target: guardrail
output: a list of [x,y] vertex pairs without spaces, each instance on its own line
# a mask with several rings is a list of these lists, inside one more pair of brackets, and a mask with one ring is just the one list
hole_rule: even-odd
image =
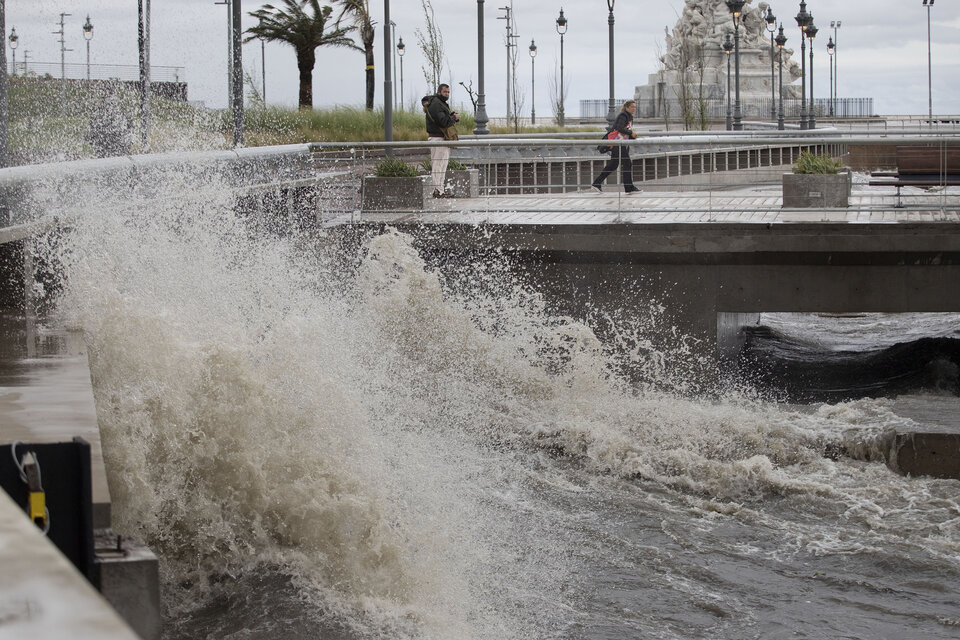
[[[155,154],[0,169],[0,195],[5,213],[0,216],[0,243],[40,233],[82,210],[91,211],[90,202],[110,201],[110,206],[123,206],[138,198],[175,200],[184,197],[185,185],[215,182],[233,189],[241,209],[257,209],[269,193],[294,191],[311,200],[306,207],[319,222],[343,215],[362,216],[364,180],[388,151],[415,164],[428,157],[431,146],[451,147],[453,158],[480,172],[480,195],[493,207],[498,197],[525,195],[560,196],[587,189],[608,158],[595,151],[600,139],[560,137],[505,137],[465,138],[455,142],[329,142],[224,151]],[[960,137],[918,133],[907,136],[845,134],[839,131],[819,130],[812,132],[714,133],[693,135],[676,133],[643,135],[636,141],[612,141],[613,145],[630,147],[636,183],[646,192],[662,194],[662,207],[671,198],[676,209],[709,210],[715,206],[709,195],[753,188],[764,204],[743,203],[744,212],[754,206],[770,209],[770,199],[779,197],[778,180],[802,150],[819,151],[842,157],[853,145],[871,148],[881,155],[901,144],[960,145]],[[915,210],[952,208],[957,188],[944,185],[936,191],[905,190],[907,207]],[[896,196],[892,188],[867,188],[866,179],[856,189],[877,194],[860,200],[855,206],[864,211],[891,206]],[[612,186],[619,177],[619,170],[607,182]],[[626,197],[616,206],[631,207]],[[176,175],[175,187],[168,177]]]

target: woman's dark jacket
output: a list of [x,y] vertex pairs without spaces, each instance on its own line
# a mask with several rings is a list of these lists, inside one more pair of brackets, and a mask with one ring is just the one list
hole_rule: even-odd
[[626,110],[621,110],[618,115],[614,123],[613,128],[627,138],[633,139],[635,135],[632,131],[629,126],[632,122],[634,116]]

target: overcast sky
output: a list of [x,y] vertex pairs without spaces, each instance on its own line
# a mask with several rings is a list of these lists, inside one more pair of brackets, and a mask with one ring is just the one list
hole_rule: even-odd
[[[842,21],[838,34],[838,92],[840,97],[872,97],[878,114],[918,114],[927,112],[927,11],[920,0],[809,0],[808,7],[819,27],[814,72],[817,97],[829,96],[827,42],[830,21]],[[518,74],[529,113],[531,65],[527,51],[532,37],[536,42],[536,106],[538,115],[549,116],[549,85],[559,65],[559,39],[554,22],[562,6],[569,21],[563,54],[569,82],[567,114],[578,115],[580,100],[607,96],[607,12],[605,0],[513,0],[521,57]],[[88,13],[95,28],[90,53],[94,64],[137,64],[137,0],[6,0],[6,31],[15,26],[20,39],[16,55],[19,63],[28,50],[31,62],[60,62],[59,13],[72,13],[66,20],[67,62],[84,63],[87,56],[81,28]],[[211,0],[152,0],[152,64],[184,67],[190,98],[214,107],[226,106],[227,9]],[[621,0],[616,3],[616,96],[632,98],[634,85],[645,84],[648,74],[656,71],[657,46],[663,47],[664,27],[672,28],[684,4],[683,0]],[[943,0],[932,9],[933,112],[960,114],[960,5]],[[457,82],[477,80],[477,2],[473,0],[433,0],[437,23],[442,32],[454,88],[454,102],[469,102]],[[318,50],[314,79],[314,103],[319,106],[364,104],[364,60],[362,52],[328,48]],[[487,0],[485,7],[486,55],[486,95],[489,116],[501,116],[505,107],[505,20],[497,20],[510,0]],[[391,16],[408,50],[403,62],[405,95],[409,103],[428,91],[421,68],[425,61],[417,45],[416,30],[426,27],[420,0],[391,0]],[[297,100],[297,72],[293,48],[280,43],[266,44],[267,102],[294,107]],[[784,23],[790,46],[798,44],[799,32],[792,18],[798,11],[799,1],[772,0],[773,11]],[[383,78],[382,19],[385,0],[370,0],[377,24],[376,55],[378,104],[382,104]],[[244,67],[259,79],[262,52],[258,41],[243,46]],[[243,0],[244,29],[255,23],[247,15],[265,3],[254,0]]]

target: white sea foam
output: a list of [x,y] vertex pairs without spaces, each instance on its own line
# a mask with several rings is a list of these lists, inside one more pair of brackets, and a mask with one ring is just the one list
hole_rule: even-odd
[[[757,545],[736,546],[746,557],[836,554],[871,553],[889,543],[908,544],[956,565],[959,513],[949,483],[898,478],[877,462],[824,459],[826,444],[864,442],[896,420],[881,401],[865,401],[804,412],[732,397],[696,399],[654,385],[637,388],[620,374],[619,356],[582,320],[553,316],[530,284],[509,279],[494,265],[474,265],[472,274],[492,280],[463,290],[429,268],[409,238],[392,230],[369,241],[349,273],[325,235],[280,237],[258,235],[232,211],[233,198],[221,185],[172,172],[165,179],[169,199],[131,197],[124,189],[98,193],[69,234],[42,249],[61,263],[66,280],[56,306],[65,321],[82,328],[87,338],[118,530],[144,537],[164,558],[167,605],[173,617],[183,617],[246,574],[267,570],[289,576],[320,613],[370,637],[549,638],[589,618],[590,578],[579,571],[600,558],[616,567],[629,561],[604,555],[630,539],[607,542],[607,519],[638,494],[684,545],[704,545],[730,523],[755,529]],[[650,379],[667,370],[670,355],[652,351],[649,333],[662,329],[652,324],[621,328],[612,344],[647,345],[629,354]],[[709,605],[717,594],[668,568],[672,582]],[[869,539],[856,540],[853,531],[869,530]]]

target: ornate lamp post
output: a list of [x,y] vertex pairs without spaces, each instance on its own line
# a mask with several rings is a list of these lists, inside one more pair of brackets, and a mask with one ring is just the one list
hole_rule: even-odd
[[16,33],[15,28],[12,28],[10,33],[8,39],[12,54],[12,59],[13,75],[16,75],[16,63],[15,52],[18,46],[19,37]]
[[778,126],[778,130],[784,130],[784,121],[783,98],[782,91],[783,87],[782,70],[783,62],[782,58],[783,50],[788,38],[784,35],[782,23],[779,27],[779,31],[775,40],[779,53],[779,93]]
[[559,16],[556,20],[556,29],[560,37],[560,89],[558,115],[558,123],[561,127],[565,126],[564,101],[564,34],[566,33],[568,21],[564,16],[563,10],[561,7]]
[[772,8],[768,5],[767,13],[765,19],[770,37],[771,47],[770,51],[771,55],[771,110],[772,120],[776,120],[777,109],[776,105],[775,92],[774,59],[776,50],[774,44],[774,36],[776,29],[776,18],[772,12]]
[[932,125],[932,62],[931,39],[930,13],[931,9],[934,4],[934,0],[923,0],[923,6],[927,7],[928,37],[928,92],[929,118]]
[[810,14],[810,20],[806,30],[807,37],[810,41],[810,71],[809,75],[810,79],[810,107],[808,115],[808,129],[816,129],[814,90],[814,76],[813,72],[814,54],[814,49],[813,42],[817,34],[818,29],[813,22],[813,16]]
[[82,28],[84,37],[86,41],[86,52],[87,80],[91,80],[90,65],[90,42],[93,37],[93,26],[90,20],[89,13],[86,17],[86,21]]
[[608,124],[612,125],[616,119],[617,115],[615,102],[614,71],[614,8],[615,0],[607,0],[607,4],[609,12],[608,17],[608,28],[609,34],[608,38],[609,48],[609,107],[607,117]]
[[[476,135],[485,135],[490,133],[487,127],[488,117],[486,112],[484,86],[484,35],[483,20],[484,0],[477,0],[477,4],[478,18],[477,23],[478,27],[478,95],[475,119],[476,126],[473,132]],[[401,74],[402,72],[402,60],[401,62]]]
[[830,96],[829,113],[830,117],[834,117],[834,95],[833,91],[834,85],[833,64],[833,60],[835,45],[832,37],[830,37],[828,41],[827,48],[830,62],[829,66],[830,70]]
[[726,123],[726,130],[732,130],[731,103],[731,96],[730,79],[731,75],[730,70],[730,55],[734,49],[734,44],[728,31],[722,46],[722,47],[727,59],[727,78]]
[[795,19],[801,31],[801,77],[802,93],[800,119],[800,129],[807,129],[806,94],[806,58],[805,45],[806,41],[805,34],[806,29],[811,20],[811,16],[806,10],[806,4],[805,0],[801,0],[800,5],[800,10]]
[[403,110],[405,98],[404,99],[403,78],[403,57],[405,53],[405,46],[401,36],[397,45],[397,51],[399,59],[400,69],[400,93],[398,105],[399,109]]
[[[833,69],[833,84],[832,91],[834,98],[834,103],[838,102],[839,97],[838,88],[838,53],[836,50],[838,43],[838,35],[837,30],[841,27],[842,23],[841,21],[831,21],[830,26],[833,30],[833,39],[835,48],[832,59]],[[835,103],[833,106],[833,112],[837,111]]]
[[735,60],[734,64],[735,68],[735,98],[733,118],[733,129],[738,131],[743,129],[740,98],[740,90],[739,73],[740,69],[739,52],[739,25],[745,0],[726,0],[726,4],[731,14],[734,26],[734,44],[735,50],[734,54]]
[[537,54],[537,48],[533,39],[532,39],[529,48],[529,52],[531,59],[531,124],[536,125],[535,114],[535,58]]

